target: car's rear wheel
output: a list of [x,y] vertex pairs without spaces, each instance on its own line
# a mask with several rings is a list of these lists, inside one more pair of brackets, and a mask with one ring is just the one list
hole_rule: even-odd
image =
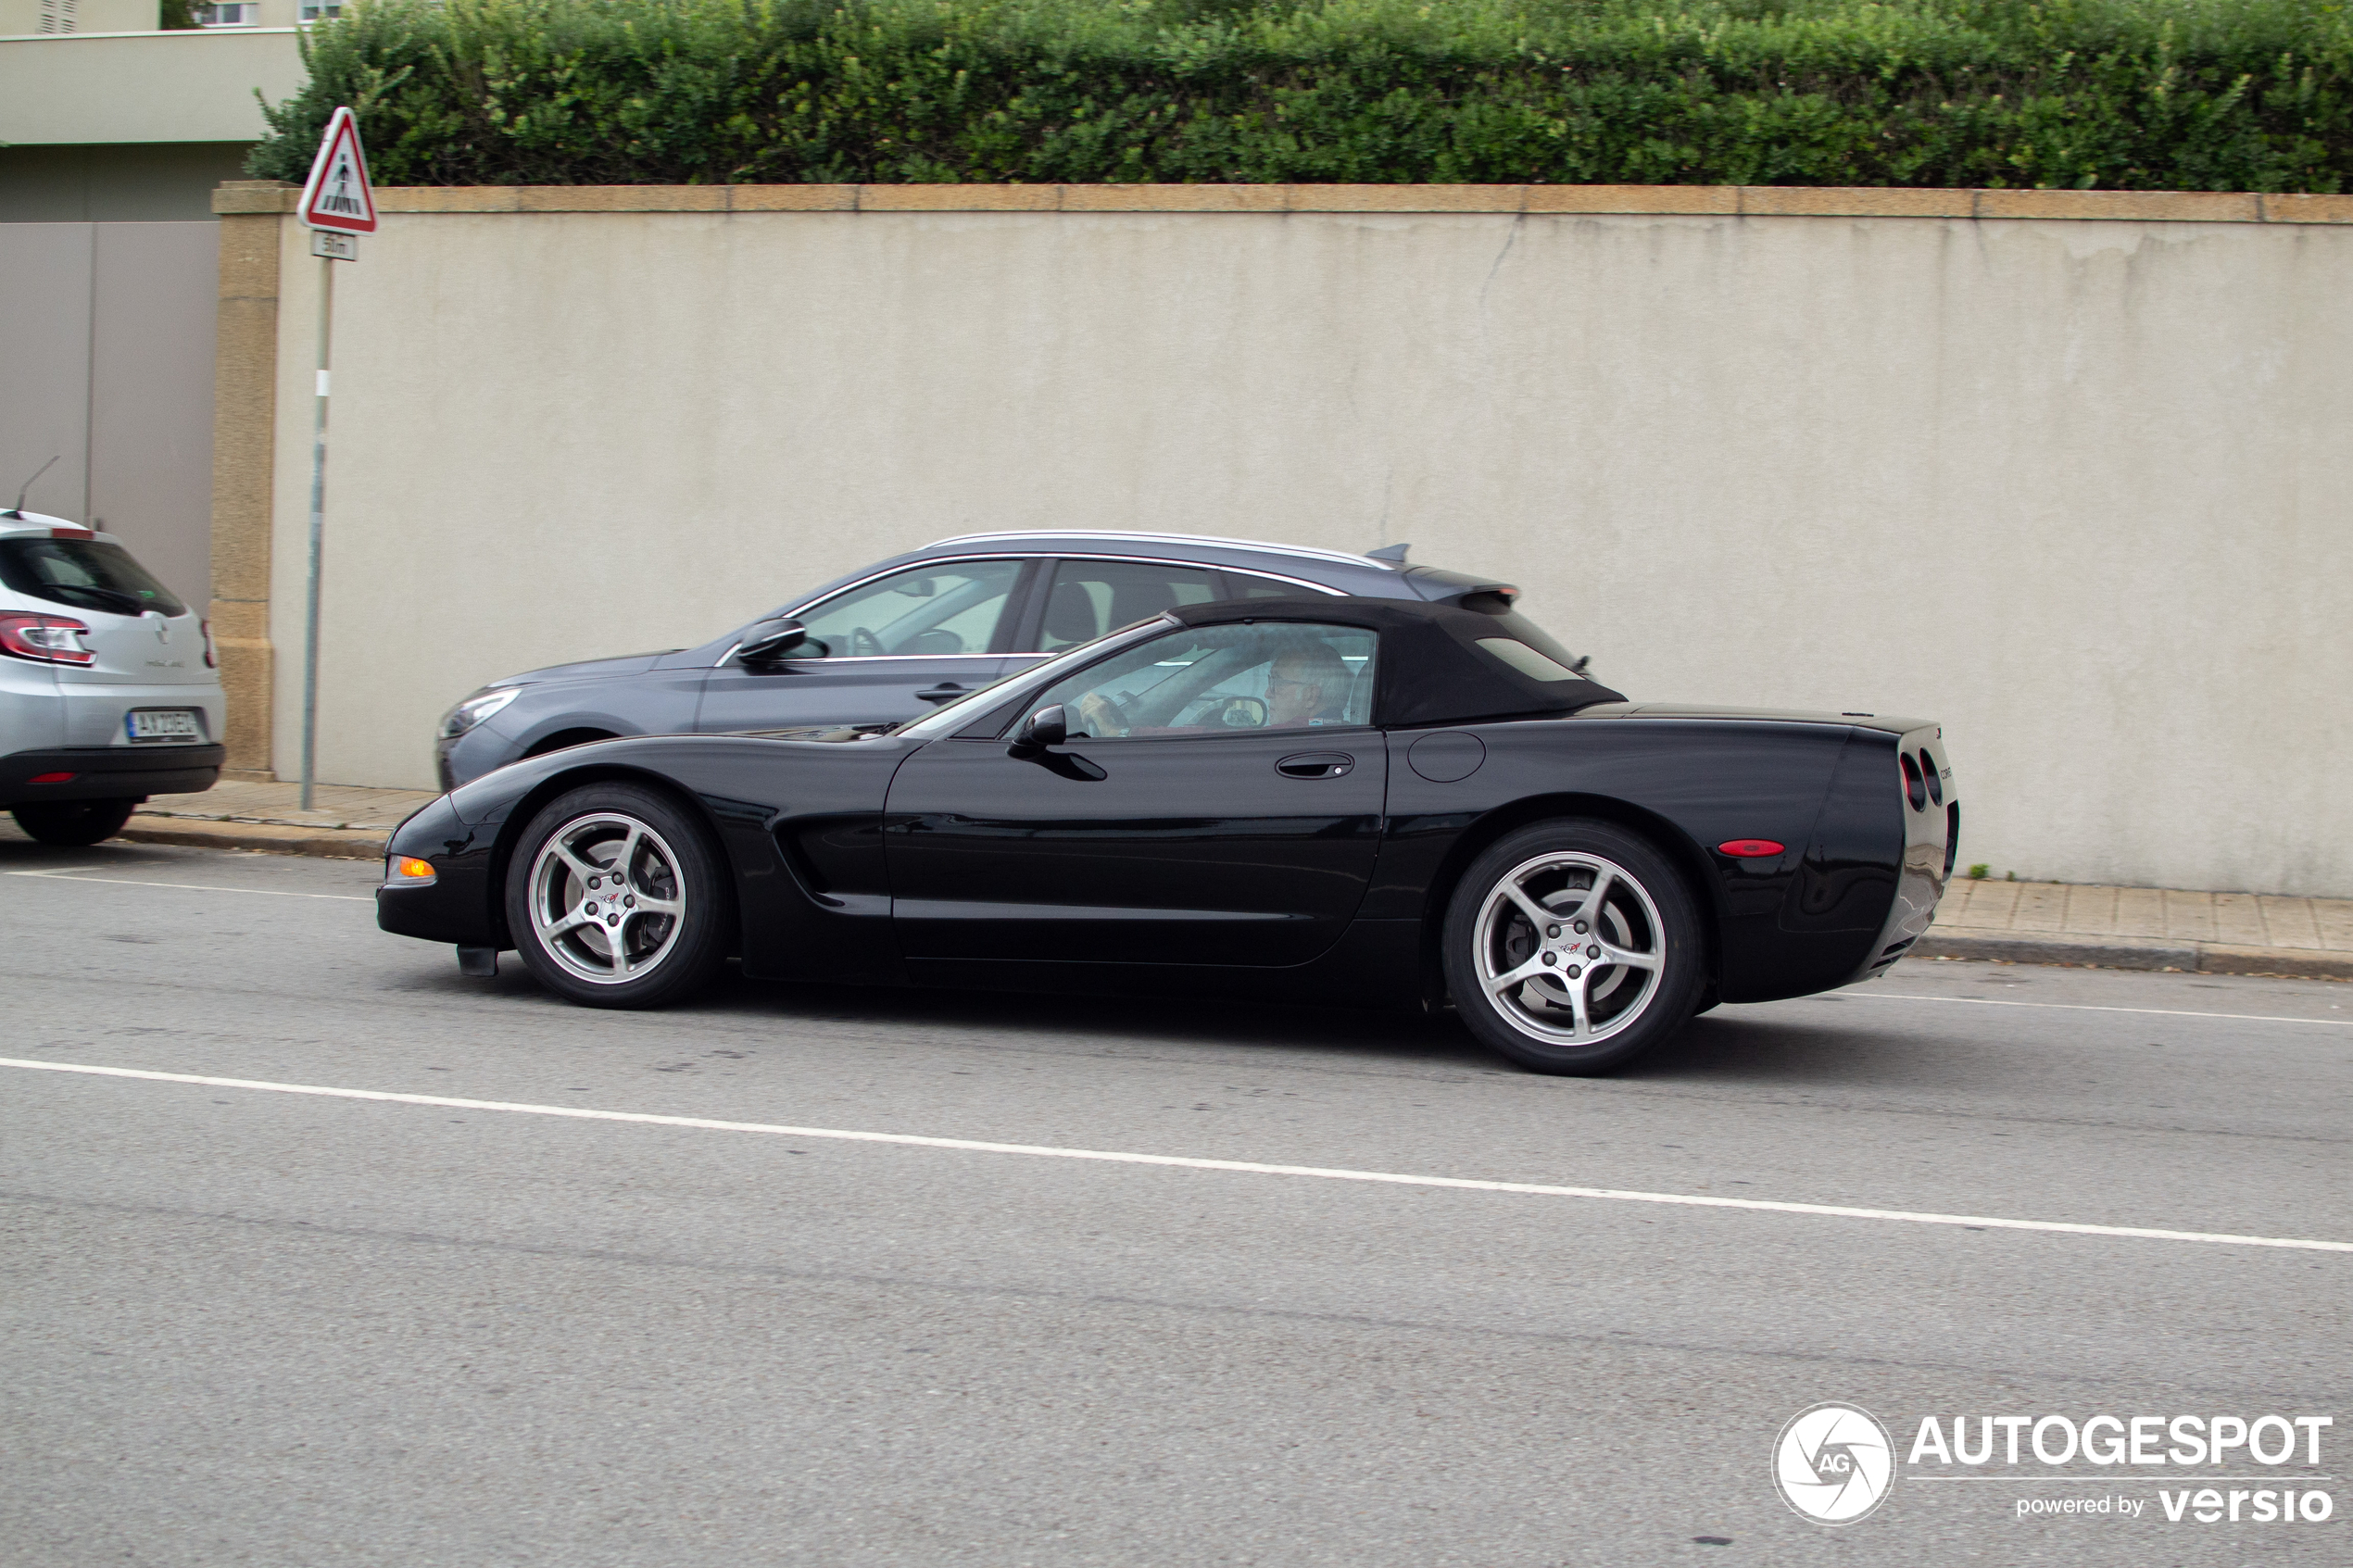
[[540,982],[573,1002],[610,1008],[652,1008],[681,999],[708,984],[726,959],[732,903],[724,863],[705,827],[677,803],[651,788],[604,783],[576,789],[549,803],[526,827],[510,861],[506,892],[508,924],[521,958]]
[[1564,818],[1530,825],[1499,839],[1474,861],[1451,898],[1442,939],[1446,979],[1459,1014],[1475,1035],[1521,1065],[1550,1074],[1591,1074],[1612,1070],[1675,1034],[1693,1014],[1705,989],[1705,951],[1694,897],[1671,863],[1644,838],[1609,822]]
[[11,814],[22,831],[38,842],[57,846],[86,847],[99,843],[119,834],[137,808],[137,800],[88,800],[31,803],[12,808]]

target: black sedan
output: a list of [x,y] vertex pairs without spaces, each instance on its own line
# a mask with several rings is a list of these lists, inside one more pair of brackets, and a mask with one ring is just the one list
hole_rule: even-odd
[[1550,637],[1505,607],[1297,597],[1181,607],[1076,648],[1008,681],[900,726],[612,740],[526,760],[438,799],[396,831],[378,903],[384,929],[456,946],[476,973],[511,947],[546,986],[585,1005],[650,1008],[689,996],[734,956],[756,978],[1150,994],[1219,992],[1350,1004],[1453,1007],[1478,1038],[1538,1072],[1585,1073],[1617,1066],[1712,1005],[1811,994],[1883,973],[1925,930],[1953,867],[1959,810],[1936,725],[1872,716],[1638,706],[1582,677]]

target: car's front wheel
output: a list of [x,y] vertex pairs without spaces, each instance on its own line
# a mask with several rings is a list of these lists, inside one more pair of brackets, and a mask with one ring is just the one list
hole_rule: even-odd
[[708,984],[725,960],[732,903],[723,859],[703,825],[666,795],[636,785],[606,783],[575,789],[547,805],[524,829],[508,866],[506,904],[509,931],[526,967],[547,986],[576,1003],[610,1008],[652,1008],[680,1000]]
[[1550,1074],[1592,1074],[1612,1070],[1673,1035],[1693,1015],[1705,988],[1705,950],[1694,897],[1670,862],[1646,840],[1610,822],[1564,818],[1530,825],[1504,836],[1476,859],[1452,896],[1442,935],[1445,978],[1460,1016],[1475,1035],[1521,1065]]
[[97,844],[119,834],[137,809],[138,802],[131,800],[93,800],[32,803],[15,807],[10,812],[21,830],[38,842],[58,846],[85,847]]

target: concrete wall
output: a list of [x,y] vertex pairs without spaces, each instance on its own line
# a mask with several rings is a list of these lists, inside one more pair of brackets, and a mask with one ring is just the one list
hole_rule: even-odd
[[25,145],[181,143],[255,143],[267,134],[256,91],[276,104],[296,94],[307,79],[295,27],[102,33],[88,30],[64,35],[0,37],[0,144]]
[[[1513,577],[1532,614],[1634,696],[1899,712],[1944,721],[1966,801],[1965,859],[2036,878],[2337,895],[2353,892],[2353,201],[1982,193],[1622,193],[1579,213],[1574,196],[1295,188],[1167,197],[1197,206],[1283,203],[1273,211],[877,211],[901,198],[744,192],[389,193],[384,228],[338,276],[321,766],[327,781],[425,786],[434,717],[477,683],[537,663],[695,643],[826,576],[936,536],[979,528],[1108,527],[1236,533],[1351,550],[1411,540],[1416,559]],[[276,767],[293,776],[317,262],[290,221],[281,235],[271,558]],[[941,205],[1063,201],[1049,187],[913,197]],[[733,207],[714,211],[449,211],[602,205]],[[764,200],[860,210],[746,211]],[[1423,204],[1456,211],[1300,210]]]
[[[158,31],[161,19],[158,0],[0,0],[0,35],[71,32],[82,34]],[[253,0],[255,8],[241,31],[256,28],[292,28],[304,19],[301,10],[308,0]]]
[[0,223],[38,222],[212,221],[211,192],[224,181],[241,179],[249,143],[164,143],[0,146]]
[[0,0],[0,35],[107,32],[157,30],[159,23],[158,0]]
[[96,522],[120,535],[157,575],[194,605],[208,601],[218,225],[207,222],[0,224],[0,277],[7,280],[9,306],[0,316],[0,505],[11,501],[26,478],[54,453],[59,457],[27,497],[31,509]]

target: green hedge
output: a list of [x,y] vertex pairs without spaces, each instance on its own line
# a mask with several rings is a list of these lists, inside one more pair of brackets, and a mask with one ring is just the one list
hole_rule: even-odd
[[2339,192],[2353,186],[2353,11],[2336,0],[361,0],[306,42],[312,78],[300,94],[268,110],[272,134],[251,157],[255,175],[300,181],[333,106],[358,107],[378,182],[409,184],[871,182],[1477,182],[1986,186]]

